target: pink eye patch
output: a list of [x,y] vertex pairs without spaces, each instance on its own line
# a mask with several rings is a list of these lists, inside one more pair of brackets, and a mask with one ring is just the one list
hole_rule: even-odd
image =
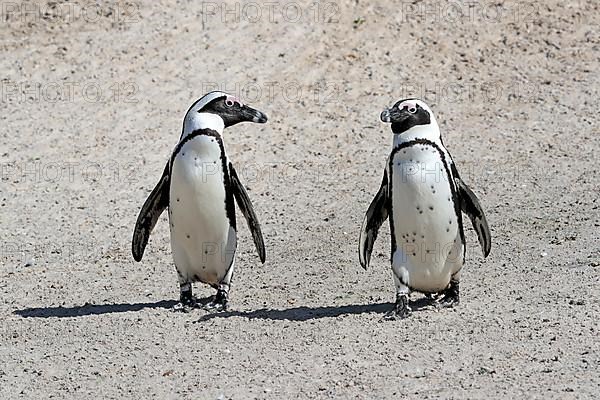
[[241,106],[243,106],[243,104],[241,100],[238,97],[234,96],[228,95],[225,100],[226,105],[231,106],[232,106],[236,103],[237,103]]
[[403,102],[398,105],[398,109],[401,109],[399,110],[406,108],[411,112],[415,112],[417,108],[417,102],[408,100]]

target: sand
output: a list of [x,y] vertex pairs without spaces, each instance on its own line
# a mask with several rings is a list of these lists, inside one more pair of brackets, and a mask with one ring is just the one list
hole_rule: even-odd
[[[597,398],[600,390],[599,287],[600,248],[598,99],[600,87],[600,5],[593,0],[530,2],[373,2],[344,0],[339,2],[228,3],[214,2],[3,2],[0,9],[1,183],[2,247],[0,277],[0,398],[133,399],[449,398],[456,399],[523,398]],[[493,233],[492,254],[484,261],[472,227],[467,226],[468,253],[462,279],[460,307],[439,311],[425,305],[420,294],[413,295],[413,315],[403,321],[381,321],[394,299],[387,224],[382,228],[368,272],[359,267],[357,248],[360,222],[379,185],[392,137],[388,127],[377,120],[381,109],[408,95],[422,97],[434,109],[447,145],[463,178],[480,197]],[[226,148],[248,190],[264,231],[268,262],[261,266],[241,214],[237,264],[228,313],[212,314],[201,310],[186,314],[171,311],[178,297],[177,276],[172,264],[166,215],[160,218],[141,264],[131,258],[130,240],[137,213],[157,181],[180,133],[182,116],[193,101],[212,88],[228,91],[268,114],[269,124],[241,124],[225,132]],[[209,287],[195,286],[200,297],[213,294]]]

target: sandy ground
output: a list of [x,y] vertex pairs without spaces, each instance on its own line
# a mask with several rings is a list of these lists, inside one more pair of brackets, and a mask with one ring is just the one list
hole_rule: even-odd
[[[600,9],[597,1],[497,2],[368,2],[364,1],[244,3],[190,2],[2,2],[0,28],[1,150],[0,389],[0,398],[270,399],[275,398],[469,398],[598,398],[600,391],[599,287],[600,247],[598,98],[600,87]],[[371,269],[365,272],[358,264],[357,239],[363,215],[377,189],[391,142],[389,128],[378,121],[379,112],[398,98],[417,95],[434,108],[447,144],[465,181],[479,194],[495,239],[490,257],[484,261],[472,229],[468,227],[468,259],[462,279],[462,303],[454,310],[433,311],[414,295],[414,314],[405,321],[381,322],[395,297],[389,259],[389,230],[386,223],[375,248]],[[268,262],[262,267],[243,224],[229,313],[173,313],[178,288],[171,258],[166,217],[161,218],[141,264],[130,257],[130,238],[139,208],[159,178],[165,162],[180,133],[182,116],[193,100],[211,89],[228,90],[269,115],[268,125],[240,125],[225,132],[226,148],[247,186],[264,231]],[[205,297],[213,291],[198,285],[197,293]]]

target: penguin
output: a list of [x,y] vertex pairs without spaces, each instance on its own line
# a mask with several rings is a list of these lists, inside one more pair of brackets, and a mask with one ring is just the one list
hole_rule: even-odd
[[384,110],[379,117],[383,123],[390,123],[393,136],[393,146],[387,162],[379,190],[370,204],[362,223],[359,240],[359,262],[364,269],[368,268],[374,243],[381,225],[388,217],[391,235],[391,264],[396,290],[396,297],[393,309],[383,317],[390,320],[406,318],[411,313],[408,298],[411,291],[421,292],[430,297],[435,296],[440,307],[452,307],[460,303],[459,285],[462,268],[465,262],[466,248],[463,225],[462,212],[468,216],[478,237],[484,257],[489,255],[491,248],[491,235],[484,212],[477,197],[461,178],[450,154],[443,143],[439,127],[431,108],[422,100],[411,98],[397,101],[393,106]]
[[[143,205],[136,222],[132,242],[132,255],[136,261],[140,262],[151,233],[163,211],[168,209],[172,255],[177,272],[180,290],[180,301],[174,308],[186,312],[201,306],[209,310],[223,311],[227,308],[237,246],[235,202],[237,203],[246,220],[261,262],[264,264],[266,257],[265,245],[258,220],[249,197],[233,165],[229,160],[224,147],[223,134],[224,129],[244,121],[259,123],[268,122],[265,114],[246,105],[238,98],[219,91],[213,91],[196,100],[185,114],[181,136],[166,165],[159,181]],[[201,282],[211,286],[218,291],[208,302],[201,304],[193,297],[192,286],[193,282]]]

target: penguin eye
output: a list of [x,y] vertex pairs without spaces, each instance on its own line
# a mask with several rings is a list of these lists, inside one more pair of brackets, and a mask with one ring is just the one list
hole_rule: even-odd
[[225,101],[225,105],[228,107],[232,107],[234,105],[234,101],[233,101],[230,99],[226,99]]
[[409,106],[408,108],[408,112],[412,114],[415,114],[417,110],[417,108],[413,106]]

